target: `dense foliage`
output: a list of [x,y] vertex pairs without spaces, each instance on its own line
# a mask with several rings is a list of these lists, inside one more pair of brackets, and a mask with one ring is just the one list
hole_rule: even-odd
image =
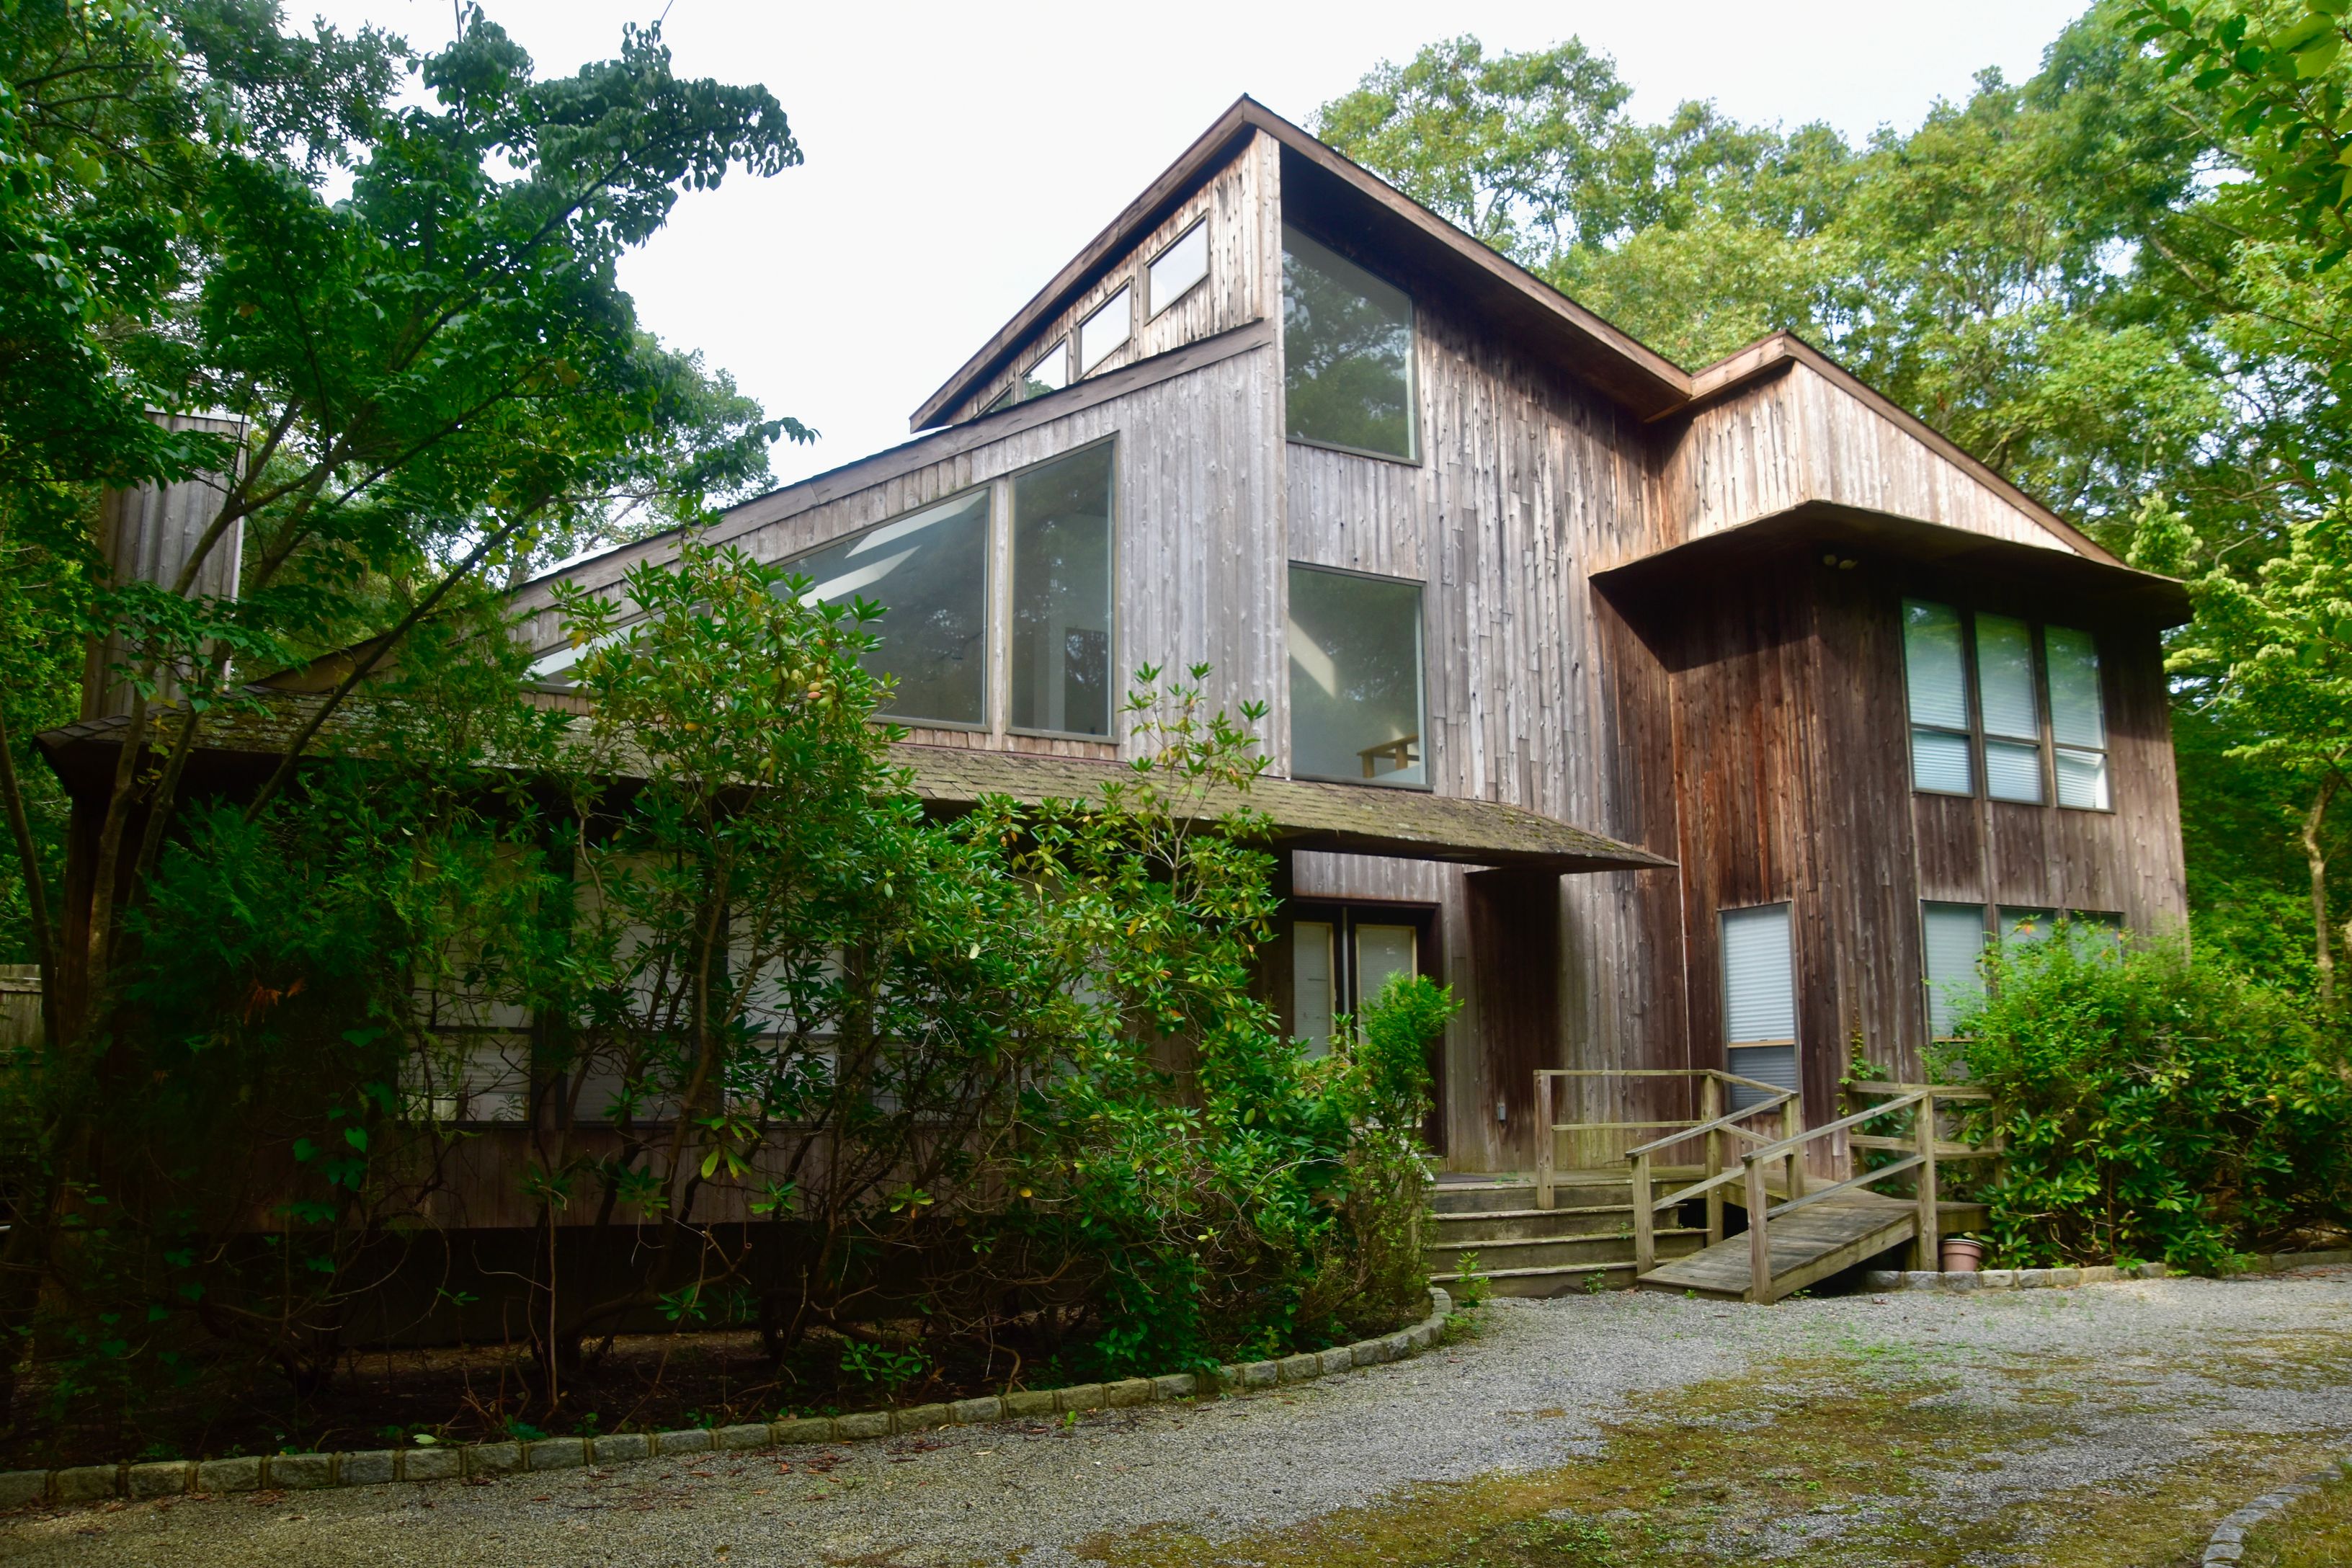
[[1991,994],[1966,1021],[1947,1067],[1992,1091],[1990,1110],[1972,1113],[1971,1135],[2005,1143],[2000,1175],[1977,1194],[1990,1203],[1992,1239],[2002,1263],[2027,1266],[2153,1259],[2206,1273],[2228,1269],[2241,1253],[2282,1249],[2309,1236],[2352,1228],[2352,1084],[2340,1041],[2305,999],[2164,940],[2116,948],[2061,927],[2050,941],[2008,944],[1987,962]]

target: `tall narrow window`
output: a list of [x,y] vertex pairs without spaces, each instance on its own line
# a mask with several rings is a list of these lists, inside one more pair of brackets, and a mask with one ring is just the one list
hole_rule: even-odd
[[1911,728],[1911,753],[1915,789],[1931,793],[1973,795],[1975,790],[1961,614],[1950,605],[1907,600],[1903,605],[1906,675]]
[[1113,447],[1108,442],[1028,470],[1013,479],[1010,721],[1014,729],[1095,736],[1111,733],[1113,500]]
[[1980,613],[1975,616],[1976,662],[1983,732],[1987,795],[1996,800],[2039,804],[2044,800],[2040,716],[2037,700],[2032,630],[2024,620]]
[[1979,963],[1987,942],[1984,911],[1980,905],[1929,902],[1921,905],[1927,997],[1931,1039],[1949,1038],[1958,1019],[1970,1011],[1984,994]]
[[1293,1007],[1297,1037],[1307,1041],[1310,1054],[1320,1056],[1328,1050],[1334,1013],[1341,1009],[1338,1001],[1334,925],[1328,921],[1294,921],[1291,930],[1293,959]]
[[[1721,912],[1720,920],[1727,1069],[1734,1075],[1792,1090],[1799,1088],[1790,905],[1780,904]],[[1762,1091],[1733,1084],[1732,1109],[1742,1109],[1766,1099]]]
[[1297,776],[1391,785],[1423,786],[1428,783],[1423,747],[1424,706],[1420,584],[1313,568],[1294,563],[1290,567],[1287,636],[1289,644],[1292,772]]
[[1196,222],[1150,262],[1147,268],[1148,310],[1154,318],[1167,310],[1206,278],[1209,270],[1208,224],[1205,218]]
[[885,716],[913,721],[977,726],[985,723],[989,494],[984,489],[953,498],[802,556],[787,563],[793,573],[811,580],[803,602],[830,604],[862,597],[883,605],[884,616],[872,627],[880,641],[863,659],[869,672],[892,679],[896,687],[881,707]]
[[2052,626],[2045,628],[2052,731],[2059,805],[2103,810],[2110,808],[2106,736],[2099,657],[2095,638],[2088,632]]
[[1284,232],[1283,276],[1287,435],[1296,439],[1407,459],[1416,458],[1413,378],[1413,322],[1411,299],[1403,291],[1286,225]]
[[1081,374],[1089,373],[1128,342],[1132,332],[1132,294],[1129,287],[1122,287],[1082,323],[1078,334]]

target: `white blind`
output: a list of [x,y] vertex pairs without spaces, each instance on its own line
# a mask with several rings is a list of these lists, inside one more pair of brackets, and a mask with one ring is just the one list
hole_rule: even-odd
[[[1781,1089],[1798,1090],[1798,1049],[1792,1045],[1734,1047],[1727,1051],[1727,1070],[1735,1076],[1758,1080]],[[1731,1086],[1730,1110],[1743,1110],[1768,1098],[1764,1092],[1737,1084]]]
[[1989,735],[2039,740],[2040,731],[2034,689],[2032,637],[2025,622],[2010,617],[1980,614],[1975,618],[1979,692],[1984,731]]
[[1914,786],[1916,790],[1958,795],[1972,795],[1974,791],[1970,738],[1937,730],[1914,729],[1912,732]]
[[2074,750],[2060,746],[2054,755],[2059,804],[2065,806],[2105,810],[2110,806],[2106,757],[2103,752]]
[[1958,1017],[1982,996],[1982,979],[1978,964],[1985,945],[1984,910],[1978,905],[1927,902],[1922,905],[1925,965],[1931,1037],[1948,1037]]
[[1355,927],[1356,1005],[1360,1009],[1371,1002],[1392,975],[1416,973],[1417,929],[1411,926],[1361,924]]
[[2041,749],[2038,744],[1988,741],[1984,749],[1988,795],[1996,800],[2040,804],[2043,796],[2043,789]]
[[2104,749],[2105,745],[2103,701],[2096,642],[2090,633],[2053,626],[2044,630],[2048,659],[2053,737],[2060,745]]
[[1295,921],[1292,927],[1293,963],[1293,1004],[1297,1037],[1307,1041],[1310,1055],[1321,1055],[1328,1049],[1334,1009],[1333,929],[1329,921]]
[[1721,919],[1727,1042],[1733,1044],[1754,1041],[1787,1041],[1796,1036],[1789,906],[1784,904],[1722,912]]
[[2004,906],[1998,910],[2000,936],[2003,942],[2035,942],[2045,939],[2054,928],[2056,914],[2053,910],[2010,907]]
[[1967,729],[1969,722],[1959,611],[1949,605],[1908,600],[1904,602],[1906,671],[1910,717],[1914,723]]

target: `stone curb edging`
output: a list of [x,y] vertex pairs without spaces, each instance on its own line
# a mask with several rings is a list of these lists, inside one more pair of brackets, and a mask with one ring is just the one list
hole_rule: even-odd
[[[2131,1268],[2095,1266],[2089,1267],[1942,1272],[1913,1270],[1869,1270],[1862,1276],[1863,1288],[1874,1291],[1938,1289],[1955,1291],[2055,1288],[2166,1278],[2170,1272],[2164,1263],[2148,1263]],[[2280,1272],[2302,1267],[2352,1264],[2352,1248],[2255,1256],[2254,1272]]]
[[2335,1470],[2316,1470],[2283,1488],[2264,1494],[2224,1519],[2214,1529],[2200,1560],[2204,1565],[2237,1564],[2242,1556],[2244,1537],[2250,1531],[2321,1486],[2340,1479],[2352,1478],[2352,1455],[2340,1458]]
[[1430,1315],[1412,1327],[1331,1350],[1220,1367],[1214,1373],[1163,1375],[825,1417],[809,1417],[714,1428],[353,1452],[260,1456],[202,1461],[162,1461],[0,1473],[0,1510],[128,1499],[141,1500],[193,1493],[304,1489],[435,1480],[477,1480],[502,1475],[814,1443],[833,1443],[1096,1409],[1121,1408],[1229,1390],[1246,1390],[1302,1382],[1349,1369],[1399,1360],[1437,1342],[1454,1304],[1447,1290],[1432,1286]]

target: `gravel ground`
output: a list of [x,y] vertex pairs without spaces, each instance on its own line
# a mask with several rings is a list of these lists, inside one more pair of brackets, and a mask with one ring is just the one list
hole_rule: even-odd
[[[1600,1450],[1601,1425],[1646,1392],[1836,1359],[1954,1381],[1954,1398],[2095,1397],[2070,1412],[2074,1433],[1951,1471],[1937,1505],[1962,1515],[2148,1474],[2192,1457],[2224,1434],[2269,1433],[2321,1440],[2352,1432],[2352,1363],[2298,1361],[2294,1346],[2326,1345],[2352,1329],[2352,1268],[2227,1281],[2177,1279],[1983,1295],[1912,1293],[1789,1301],[1769,1309],[1627,1293],[1494,1305],[1477,1338],[1398,1363],[1224,1402],[1096,1414],[1073,1427],[1006,1426],[955,1430],[929,1439],[813,1450],[717,1457],[460,1485],[398,1486],[35,1511],[0,1520],[0,1563],[331,1568],[365,1564],[507,1565],[1022,1563],[1027,1568],[1073,1563],[1083,1542],[1162,1523],[1220,1537],[1277,1529],[1414,1483],[1556,1467]],[[1758,1554],[1773,1555],[1843,1527],[1835,1515],[1780,1521]]]

